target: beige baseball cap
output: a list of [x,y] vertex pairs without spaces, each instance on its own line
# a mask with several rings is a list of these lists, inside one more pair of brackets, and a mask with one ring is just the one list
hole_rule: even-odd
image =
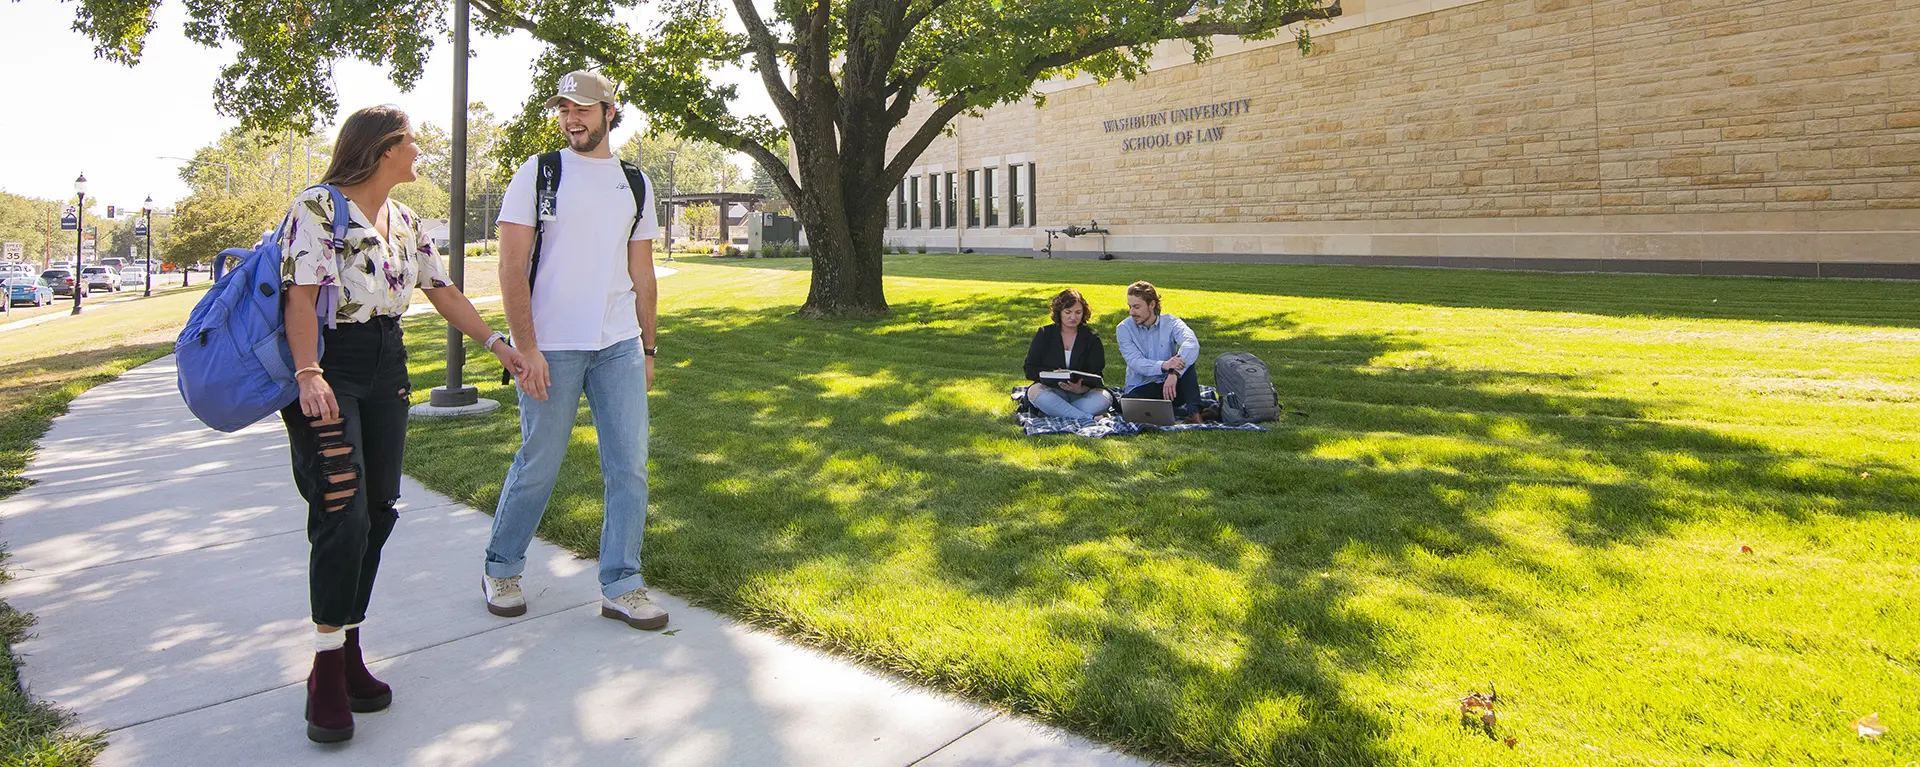
[[603,75],[589,70],[578,70],[564,75],[558,80],[558,94],[545,101],[545,107],[552,108],[559,106],[563,99],[577,104],[586,105],[596,103],[617,104],[614,85]]

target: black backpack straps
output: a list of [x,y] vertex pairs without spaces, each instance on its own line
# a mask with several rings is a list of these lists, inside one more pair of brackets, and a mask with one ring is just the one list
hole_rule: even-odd
[[562,170],[561,153],[557,151],[539,155],[537,165],[535,236],[531,252],[528,280],[530,300],[532,287],[537,276],[543,241],[544,222],[549,218],[557,215],[557,193],[560,185]]
[[[556,151],[537,155],[537,163],[534,238],[530,254],[530,261],[528,277],[529,304],[532,300],[532,289],[537,276],[543,242],[544,224],[546,218],[557,214],[557,194],[561,177],[562,164],[560,152]],[[502,370],[502,386],[512,383],[511,370]]]
[[644,175],[639,168],[631,163],[621,160],[620,165],[625,175],[636,205],[636,212],[633,224],[630,228],[629,239],[637,230],[638,223],[644,218],[647,202],[646,180]]

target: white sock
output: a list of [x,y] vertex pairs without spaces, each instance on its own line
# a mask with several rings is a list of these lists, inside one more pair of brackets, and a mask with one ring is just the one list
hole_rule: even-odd
[[315,631],[315,652],[324,652],[343,649],[345,645],[346,636],[344,631],[324,632]]
[[356,629],[363,625],[362,623],[352,623],[346,625],[342,627],[342,632],[349,630]]

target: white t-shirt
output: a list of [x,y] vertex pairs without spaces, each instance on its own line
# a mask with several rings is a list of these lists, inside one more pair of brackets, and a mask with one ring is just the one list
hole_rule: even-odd
[[[557,199],[557,220],[544,222],[539,267],[533,290],[532,313],[539,348],[544,351],[597,351],[640,335],[633,283],[628,269],[627,242],[652,240],[658,233],[652,184],[647,180],[647,210],[634,228],[635,202],[617,158],[588,158],[569,150],[561,150],[561,179]],[[530,157],[520,166],[506,190],[498,221],[532,227],[537,221],[538,157]]]

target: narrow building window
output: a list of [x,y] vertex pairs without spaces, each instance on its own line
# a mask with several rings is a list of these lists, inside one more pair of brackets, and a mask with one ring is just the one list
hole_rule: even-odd
[[957,227],[956,172],[947,172],[944,177],[946,208],[946,225],[949,229]]
[[936,173],[928,175],[928,195],[929,223],[928,228],[933,229],[943,228],[943,211],[941,188],[941,174]]
[[1037,226],[1037,206],[1036,163],[1028,163],[1025,167],[1027,175],[1027,181],[1026,186],[1029,197],[1027,207],[1028,218],[1026,223],[1030,227]]
[[896,187],[896,217],[895,229],[906,229],[906,191],[904,185]]
[[917,229],[922,227],[922,213],[920,201],[920,176],[909,176],[908,181],[908,188],[909,204],[908,211],[910,228]]
[[1021,174],[1021,165],[1008,165],[1007,170],[1009,189],[1009,212],[1007,224],[1010,228],[1023,226],[1025,219],[1024,211],[1025,204]]
[[985,204],[985,226],[992,227],[999,225],[998,211],[999,207],[999,191],[994,178],[994,168],[983,168],[983,180]]
[[968,215],[966,224],[970,228],[976,228],[980,226],[980,209],[981,203],[979,186],[978,169],[969,169],[966,173]]

